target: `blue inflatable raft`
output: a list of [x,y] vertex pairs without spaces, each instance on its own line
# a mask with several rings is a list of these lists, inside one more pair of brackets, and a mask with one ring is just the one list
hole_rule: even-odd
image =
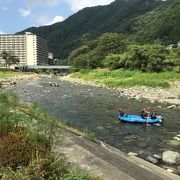
[[119,119],[120,121],[124,121],[134,123],[147,123],[151,124],[160,123],[162,124],[163,123],[163,119],[165,119],[161,116],[159,116],[155,119],[151,119],[151,118],[144,119],[140,116],[132,115],[125,115],[121,117],[119,115]]

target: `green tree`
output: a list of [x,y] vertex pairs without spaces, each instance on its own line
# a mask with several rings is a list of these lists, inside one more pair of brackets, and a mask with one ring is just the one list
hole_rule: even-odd
[[89,39],[89,34],[84,34],[83,36],[82,34],[81,41],[84,46],[85,45],[88,43]]
[[125,52],[127,49],[127,43],[124,36],[116,34],[117,33],[104,33],[98,38],[94,40],[90,41],[86,41],[84,45],[76,49],[68,56],[69,64],[74,66],[78,68],[89,68],[93,69],[102,66],[102,62],[106,55],[111,54],[119,54]]
[[178,72],[180,72],[180,48],[173,48],[172,50],[171,48],[169,55],[166,57],[165,64],[167,70],[174,70]]
[[98,39],[98,43],[97,48],[102,55],[103,56],[105,56],[109,54],[119,54],[124,53],[127,49],[127,43],[125,39],[125,36],[117,34],[118,33],[105,33],[101,35]]
[[69,63],[70,65],[74,65],[74,59],[78,57],[78,56],[82,54],[86,54],[88,51],[88,46],[86,45],[82,45],[84,46],[81,46],[70,53],[69,57],[68,58]]
[[163,70],[164,66],[164,60],[165,60],[167,55],[169,52],[167,48],[163,46],[155,44],[153,45],[142,45],[144,46],[137,45],[133,45],[129,46],[128,55],[129,53],[128,57],[126,61],[126,65],[125,66],[132,69],[137,69],[143,71],[153,71],[158,72]]
[[4,62],[6,69],[9,69],[11,65],[18,64],[19,62],[19,60],[16,55],[12,52],[3,51],[1,54],[1,56],[5,62]]
[[80,54],[80,55],[74,58],[73,60],[73,64],[72,65],[79,69],[83,68],[87,68],[88,67],[88,63],[89,55],[87,54]]
[[102,66],[102,59],[103,59],[100,54],[98,50],[96,49],[93,50],[88,53],[89,55],[88,64],[88,68],[93,69],[95,69]]
[[106,68],[107,67],[112,70],[116,69],[123,68],[125,67],[126,61],[128,58],[128,53],[124,53],[122,54],[111,54],[105,57],[104,62],[103,60],[103,64]]

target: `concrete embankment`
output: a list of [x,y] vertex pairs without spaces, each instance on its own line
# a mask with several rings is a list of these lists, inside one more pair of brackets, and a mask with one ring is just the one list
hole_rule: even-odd
[[64,142],[55,150],[59,153],[64,153],[69,162],[73,163],[79,168],[87,170],[93,175],[99,177],[104,180],[161,180],[180,180],[180,177],[148,162],[137,157],[128,155],[110,146],[103,143],[95,143],[83,138],[84,137],[77,136],[69,132],[65,132],[65,137]]

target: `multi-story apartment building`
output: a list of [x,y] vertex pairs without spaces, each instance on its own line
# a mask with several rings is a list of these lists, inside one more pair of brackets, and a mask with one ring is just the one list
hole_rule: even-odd
[[[0,55],[3,51],[12,52],[16,55],[20,62],[20,66],[29,66],[44,65],[48,65],[48,48],[47,41],[29,32],[27,32],[23,35],[14,35],[4,34],[0,34]],[[1,62],[3,61],[2,58],[0,58]]]

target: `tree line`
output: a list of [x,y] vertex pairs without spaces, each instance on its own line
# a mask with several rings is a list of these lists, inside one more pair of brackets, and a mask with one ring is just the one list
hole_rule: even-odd
[[122,68],[129,69],[137,69],[144,72],[148,71],[157,72],[168,70],[173,70],[180,71],[179,66],[180,68],[180,48],[173,49],[169,49],[161,44],[150,44],[140,45],[134,42],[128,41],[126,37],[122,35],[115,33],[104,33],[99,37],[93,40],[89,41],[85,38],[82,38],[83,42],[83,45],[71,52],[68,58],[68,63],[74,66],[78,69],[87,68],[94,69],[99,67],[101,68],[118,69]]

